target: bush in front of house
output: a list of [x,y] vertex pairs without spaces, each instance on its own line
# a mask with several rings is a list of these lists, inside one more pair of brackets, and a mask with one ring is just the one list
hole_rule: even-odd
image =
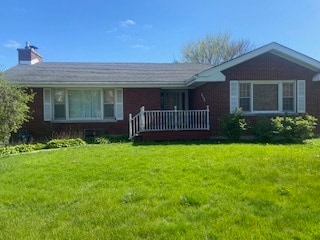
[[124,135],[117,135],[111,136],[113,135],[106,135],[108,136],[93,137],[89,137],[85,138],[85,142],[88,144],[104,144],[115,143],[119,143],[128,142],[128,136]]
[[304,114],[306,115],[287,117],[289,116],[276,117],[271,119],[272,125],[274,129],[274,135],[287,142],[303,142],[304,140],[312,138],[314,135],[314,130],[317,124],[317,118],[311,115],[307,114]]
[[226,115],[221,121],[222,125],[222,129],[224,136],[226,136],[230,141],[235,142],[239,141],[240,138],[243,134],[246,129],[247,131],[247,124],[242,111],[241,109],[237,109],[235,113]]
[[38,150],[45,149],[46,148],[46,144],[38,143],[36,144],[22,144],[14,146],[8,146],[1,148],[0,149],[0,156],[4,156],[21,153],[30,152]]
[[271,118],[264,117],[260,117],[252,128],[254,135],[256,140],[260,142],[269,142],[273,140],[274,136],[274,127],[270,119]]
[[48,149],[57,148],[72,147],[84,145],[87,143],[85,141],[79,138],[74,138],[76,139],[55,139],[48,142],[47,141],[46,148]]
[[86,139],[85,137],[85,142],[88,144],[109,144],[110,142],[110,140],[106,137],[87,137]]

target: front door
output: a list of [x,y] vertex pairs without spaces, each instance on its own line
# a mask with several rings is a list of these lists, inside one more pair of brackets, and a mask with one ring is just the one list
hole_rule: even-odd
[[176,106],[178,110],[184,110],[188,109],[187,104],[187,90],[162,90],[161,95],[161,106],[163,110],[173,110],[175,106]]

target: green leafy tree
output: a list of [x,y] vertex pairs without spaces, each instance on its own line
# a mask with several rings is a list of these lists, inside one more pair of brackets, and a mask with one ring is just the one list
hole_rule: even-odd
[[26,92],[26,89],[21,88],[9,82],[5,79],[4,74],[0,72],[0,144],[4,144],[8,142],[10,138],[11,134],[17,132],[21,127],[23,123],[27,122],[30,118],[29,113],[30,109],[29,108],[28,103],[33,101],[34,94]]
[[208,34],[203,38],[196,40],[191,41],[184,45],[181,50],[182,54],[182,61],[186,62],[195,63],[211,64],[215,66],[239,56],[250,51],[254,49],[254,44],[248,40],[242,39],[237,40],[233,40],[230,33],[221,33],[214,35]]

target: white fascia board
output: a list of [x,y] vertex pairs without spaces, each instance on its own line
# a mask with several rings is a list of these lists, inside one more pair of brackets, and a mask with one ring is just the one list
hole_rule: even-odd
[[212,72],[211,74],[205,75],[200,75],[200,74],[195,76],[192,80],[187,83],[187,86],[196,85],[197,85],[196,83],[216,82],[224,82],[226,80],[226,76],[222,73],[220,71],[218,72]]

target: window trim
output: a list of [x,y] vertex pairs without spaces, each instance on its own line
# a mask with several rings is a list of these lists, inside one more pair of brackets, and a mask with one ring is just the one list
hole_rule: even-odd
[[[117,96],[116,91],[120,89],[116,88],[62,88],[56,87],[58,88],[52,88],[52,91],[57,90],[63,90],[65,95],[65,115],[66,115],[65,119],[55,119],[55,111],[54,113],[55,106],[54,97],[53,95],[51,100],[52,110],[52,122],[70,123],[79,122],[116,122],[117,120],[116,111],[114,110],[114,116],[112,117],[105,118],[104,115],[104,90],[107,89],[112,89],[114,92],[114,108],[116,107],[116,98]],[[96,118],[70,118],[69,115],[69,96],[68,92],[71,91],[75,91],[78,90],[78,91],[85,90],[93,90],[97,91],[97,89],[100,93],[100,113],[101,111],[100,117]]]
[[[289,114],[293,113],[297,113],[297,80],[241,80],[237,81],[239,85],[238,90],[238,99],[239,105],[238,105],[240,108],[240,84],[245,83],[250,83],[250,111],[244,111],[245,116],[246,115],[250,115],[269,114],[280,114],[289,113]],[[253,85],[258,85],[256,84],[260,84],[264,85],[269,84],[271,85],[274,84],[278,85],[278,110],[274,111],[273,110],[267,111],[254,111],[253,108],[253,100],[254,102],[253,95]],[[294,91],[293,95],[294,97],[294,110],[292,111],[283,111],[283,83],[293,83]]]

